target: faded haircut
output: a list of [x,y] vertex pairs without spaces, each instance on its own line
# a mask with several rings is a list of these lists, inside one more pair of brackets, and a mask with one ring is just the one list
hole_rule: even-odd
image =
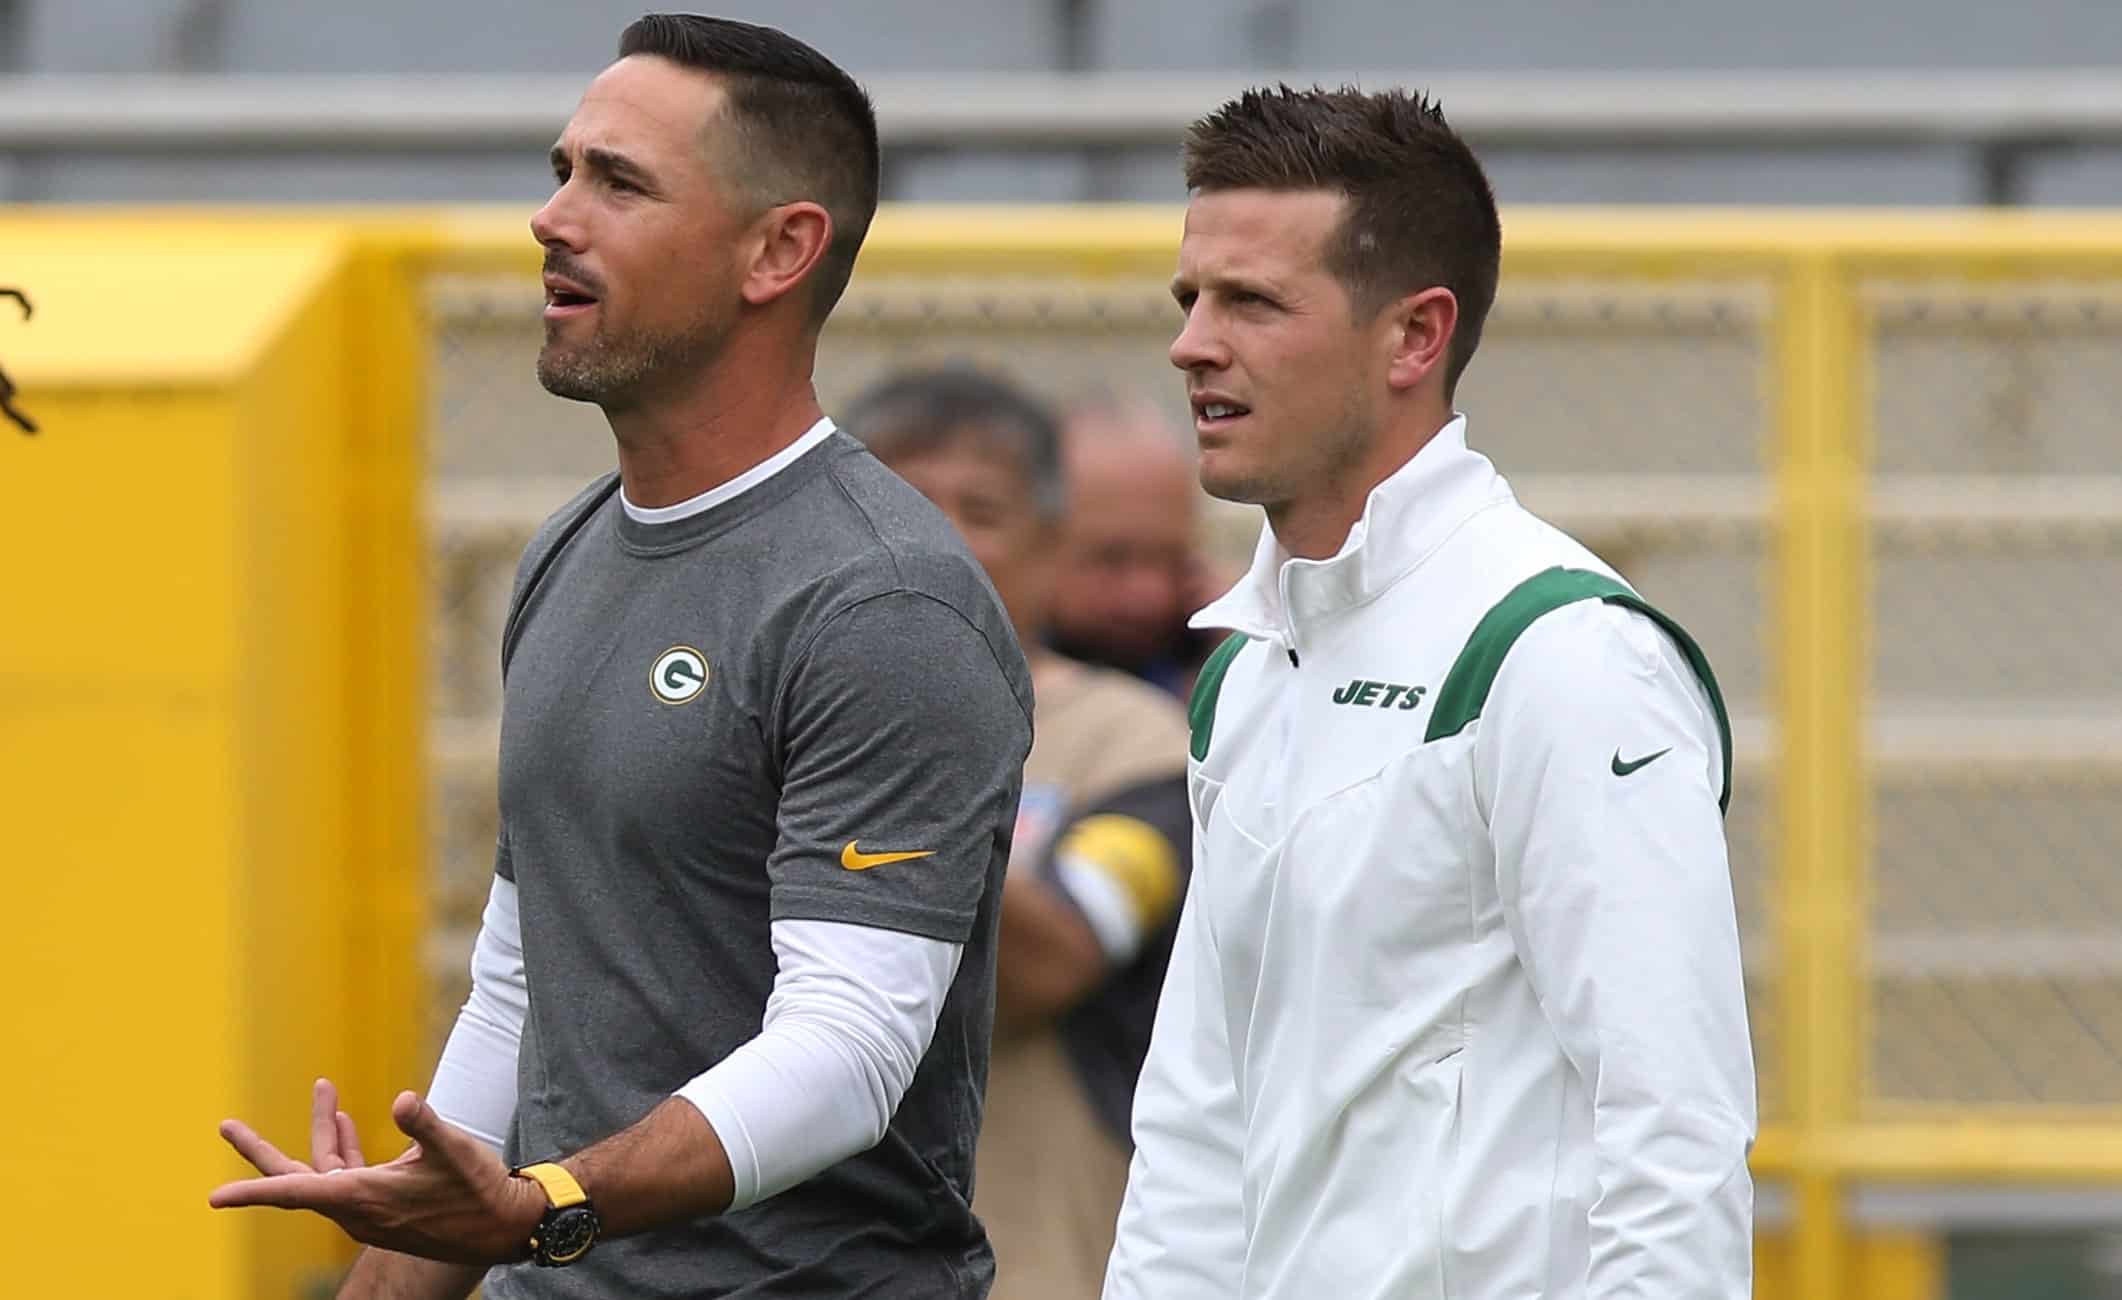
[[832,241],[810,276],[810,314],[812,327],[821,326],[841,297],[878,204],[881,161],[874,109],[865,91],[841,68],[812,47],[776,29],[727,19],[685,14],[650,14],[627,26],[619,41],[618,57],[651,56],[721,77],[727,91],[725,111],[734,141],[731,172],[760,209],[801,200],[817,202],[831,217]]
[[1186,186],[1195,193],[1246,189],[1334,192],[1347,199],[1344,218],[1325,246],[1326,269],[1345,285],[1358,316],[1368,317],[1401,297],[1438,285],[1451,290],[1458,304],[1457,323],[1446,366],[1447,398],[1471,359],[1496,292],[1502,238],[1493,192],[1477,157],[1446,121],[1438,104],[1424,95],[1399,89],[1367,93],[1351,87],[1298,89],[1284,86],[1249,90],[1190,125],[1181,153]]

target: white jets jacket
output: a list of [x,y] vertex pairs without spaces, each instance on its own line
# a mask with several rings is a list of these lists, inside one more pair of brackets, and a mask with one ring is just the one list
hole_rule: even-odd
[[1211,661],[1196,692],[1191,770],[1196,866],[1134,1111],[1135,1156],[1104,1293],[1108,1300],[1718,1300],[1749,1295],[1755,1090],[1721,810],[1730,773],[1728,727],[1709,667],[1687,635],[1644,604],[1591,553],[1524,510],[1457,419],[1375,492],[1339,554],[1323,562],[1289,558],[1264,531],[1250,574],[1194,621],[1237,631]]

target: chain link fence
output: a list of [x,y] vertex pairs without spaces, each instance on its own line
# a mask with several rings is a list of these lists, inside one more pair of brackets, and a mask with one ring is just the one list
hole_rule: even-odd
[[1873,281],[1862,290],[1875,323],[1872,392],[1872,877],[1865,1107],[1883,1118],[1922,1107],[2097,1110],[2122,1120],[2122,704],[2122,368],[2122,281],[1951,279]]

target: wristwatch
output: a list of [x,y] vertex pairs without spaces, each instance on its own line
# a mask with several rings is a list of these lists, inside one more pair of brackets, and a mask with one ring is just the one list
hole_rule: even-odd
[[540,1185],[548,1205],[529,1242],[532,1261],[543,1267],[558,1267],[574,1263],[585,1257],[597,1239],[600,1221],[578,1181],[561,1164],[546,1162],[511,1169],[512,1175],[531,1179]]

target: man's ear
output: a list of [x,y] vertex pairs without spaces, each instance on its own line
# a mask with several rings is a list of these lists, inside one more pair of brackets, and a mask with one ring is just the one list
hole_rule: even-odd
[[1406,296],[1389,305],[1381,319],[1387,330],[1388,382],[1397,391],[1415,387],[1434,373],[1442,380],[1456,333],[1458,310],[1455,296],[1450,289],[1438,285]]
[[802,284],[830,246],[833,231],[831,215],[818,203],[803,201],[771,207],[755,221],[752,235],[757,247],[739,289],[745,302],[758,307],[777,300]]

